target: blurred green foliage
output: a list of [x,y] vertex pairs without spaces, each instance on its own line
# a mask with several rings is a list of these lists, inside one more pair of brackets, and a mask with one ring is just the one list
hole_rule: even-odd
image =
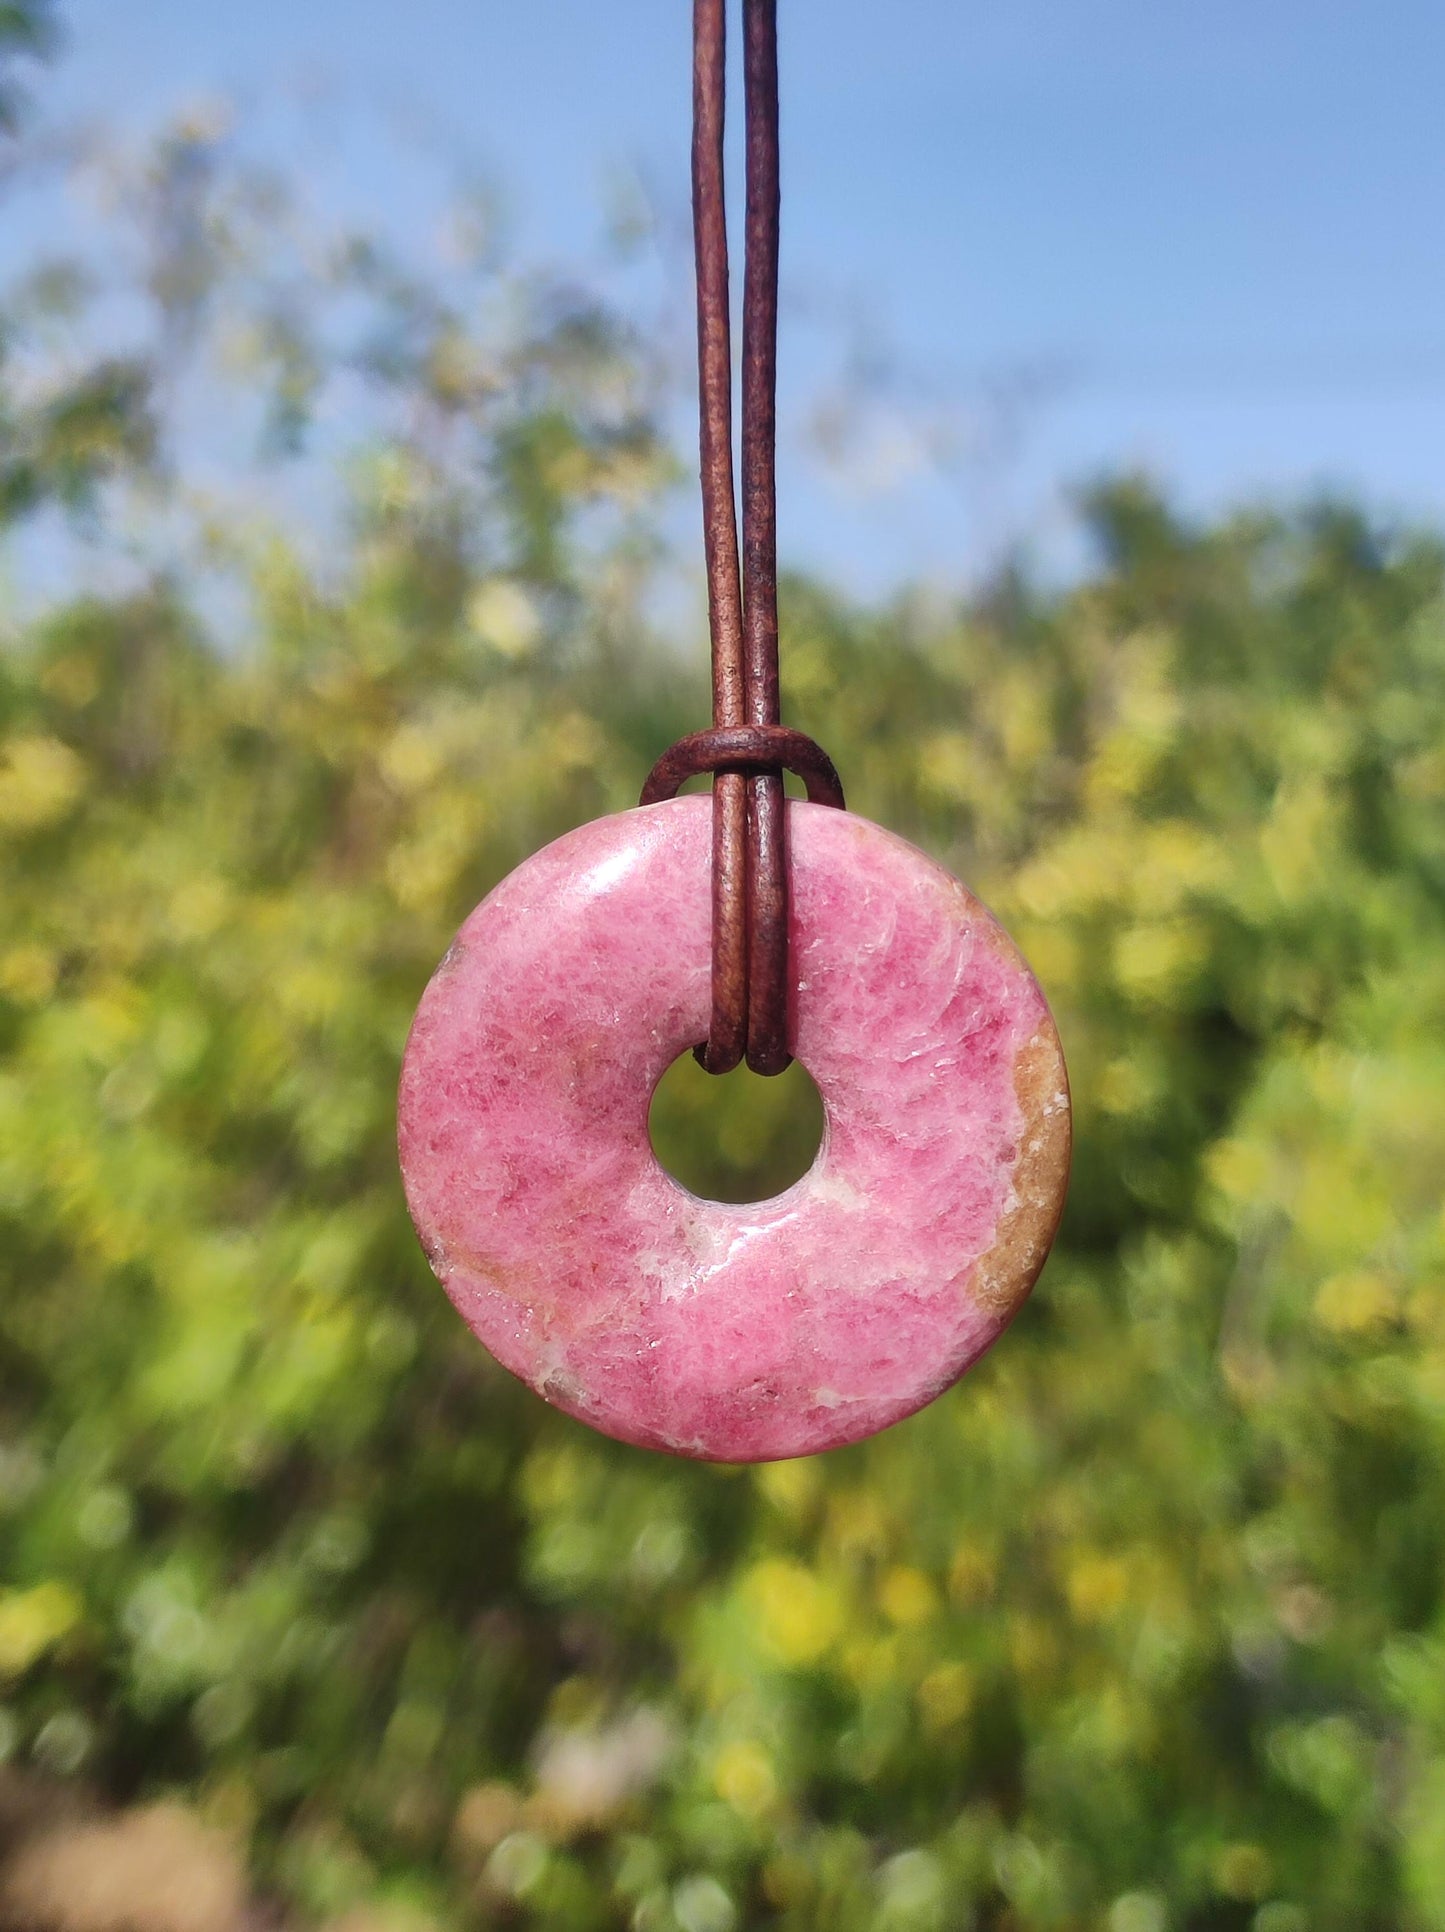
[[[306,1921],[390,1898],[431,1924],[651,1932],[1308,1931],[1445,1925],[1445,552],[1334,510],[1183,528],[1144,486],[1116,485],[1091,503],[1098,570],[1058,595],[1012,580],[968,604],[910,595],[865,612],[800,581],[785,591],[785,711],[834,753],[857,809],[920,841],[989,899],[1029,953],[1056,1009],[1075,1081],[1079,1150],[1057,1254],[1013,1332],[954,1393],[881,1439],[822,1460],[737,1471],[670,1463],[592,1437],[510,1383],[460,1326],[415,1247],[394,1170],[394,1079],[412,1006],[461,917],[524,854],[590,815],[627,806],[654,755],[705,713],[701,623],[679,651],[651,617],[672,464],[646,356],[592,301],[476,256],[477,300],[446,301],[354,241],[279,296],[265,202],[227,179],[215,135],[191,127],[147,163],[149,335],[108,346],[68,271],[12,291],[0,396],[0,510],[72,518],[121,554],[136,504],[199,533],[184,561],[10,615],[0,665],[0,1678],[4,1751],[116,1799],[178,1793],[247,1842],[256,1878]],[[203,384],[217,342],[274,448],[303,449],[334,382],[381,398],[366,440],[313,458],[346,476],[347,512],[322,562],[280,509],[236,526],[199,507],[165,413],[179,366]],[[732,1087],[721,1133],[707,1082],[676,1087],[666,1130],[723,1189],[770,1192],[802,1128]],[[242,594],[219,645],[201,564]]]

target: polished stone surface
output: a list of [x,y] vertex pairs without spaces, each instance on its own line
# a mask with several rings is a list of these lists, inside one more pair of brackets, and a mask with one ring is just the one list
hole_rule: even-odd
[[1069,1101],[1057,1035],[1039,987],[1001,928],[966,890],[916,848],[861,817],[800,802],[789,805],[796,1052],[818,1086],[827,1113],[823,1144],[811,1172],[775,1200],[738,1206],[696,1199],[662,1170],[648,1140],[649,1101],[662,1072],[706,1033],[709,1007],[710,800],[693,795],[589,823],[538,853],[505,879],[471,915],[423,996],[407,1047],[400,1092],[400,1147],[408,1204],[432,1265],[461,1314],[496,1357],[557,1407],[628,1443],[726,1462],[791,1457],[857,1440],[911,1413],[948,1387],[1002,1331],[1042,1267],[1063,1203],[1069,1159]]

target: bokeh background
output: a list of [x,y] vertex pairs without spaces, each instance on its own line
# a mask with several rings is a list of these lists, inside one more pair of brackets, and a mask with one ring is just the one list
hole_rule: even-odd
[[[1032,6],[964,25],[923,0],[864,73],[873,9],[784,6],[784,82],[798,210],[784,338],[784,710],[834,754],[855,808],[916,839],[981,891],[1021,940],[1055,1005],[1075,1082],[1079,1150],[1067,1222],[1036,1296],[991,1358],[928,1412],[853,1451],[745,1471],[673,1463],[595,1438],[512,1385],[460,1327],[414,1244],[394,1171],[394,1084],[411,1008],[461,917],[511,865],[584,818],[628,805],[656,753],[705,717],[707,674],[689,439],[685,8],[320,8],[237,12],[16,2],[1,10],[4,230],[0,291],[0,1554],[0,1924],[33,1932],[521,1932],[1381,1932],[1445,1927],[1445,561],[1441,418],[1439,20],[1414,7],[1221,9],[1186,32],[1129,8]],[[808,1157],[807,1085],[681,1070],[655,1108],[656,1144],[710,1192],[765,1196]],[[1048,385],[1093,356],[1152,376],[1083,403]],[[451,137],[475,77],[490,158]],[[1070,233],[1071,254],[1022,219],[1034,202]]]

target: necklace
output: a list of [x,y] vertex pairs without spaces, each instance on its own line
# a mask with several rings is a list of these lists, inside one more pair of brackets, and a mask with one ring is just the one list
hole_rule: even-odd
[[[727,242],[723,182],[725,0],[695,0],[693,190],[698,296],[702,486],[715,723],[674,745],[648,776],[640,808],[581,826],[524,862],[473,911],[424,994],[404,1054],[398,1134],[408,1205],[430,1263],[468,1324],[498,1359],[550,1402],[607,1433],[641,1446],[720,1461],[803,1455],[859,1439],[915,1411],[952,1384],[1005,1328],[1041,1270],[1063,1209],[1071,1144],[1067,1081],[1057,1034],[1040,988],[1001,927],[967,890],[914,846],[847,810],[827,754],[779,719],[774,460],[779,189],[776,0],[743,0],[747,162],[740,546],[734,500]],[[648,1141],[648,1106],[660,1075],[690,1045],[711,1073],[747,1063],[767,1076],[802,1058],[825,1104],[824,1140],[810,1172],[776,1199],[741,1206],[698,1200],[663,1172]],[[712,798],[675,796],[685,777],[712,772]],[[807,800],[784,801],[783,770],[803,778]]]

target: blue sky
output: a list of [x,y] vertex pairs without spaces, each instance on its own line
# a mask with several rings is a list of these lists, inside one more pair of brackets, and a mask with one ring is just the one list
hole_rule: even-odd
[[[1110,467],[1147,466],[1194,509],[1329,488],[1357,493],[1382,514],[1445,519],[1445,9],[1430,0],[1218,0],[1206,9],[1120,1],[781,0],[784,127],[783,550],[869,592],[905,575],[963,576],[1016,540],[1047,556],[1067,550],[1069,488]],[[253,0],[243,9],[178,0],[71,0],[69,50],[43,87],[49,107],[144,127],[198,94],[231,93],[332,196],[405,224],[419,188],[389,162],[376,130],[404,123],[486,163],[507,189],[520,249],[555,262],[594,246],[607,176],[631,169],[681,203],[687,175],[688,0],[391,0]],[[855,439],[824,464],[809,438],[822,370],[850,343],[878,380]]]

